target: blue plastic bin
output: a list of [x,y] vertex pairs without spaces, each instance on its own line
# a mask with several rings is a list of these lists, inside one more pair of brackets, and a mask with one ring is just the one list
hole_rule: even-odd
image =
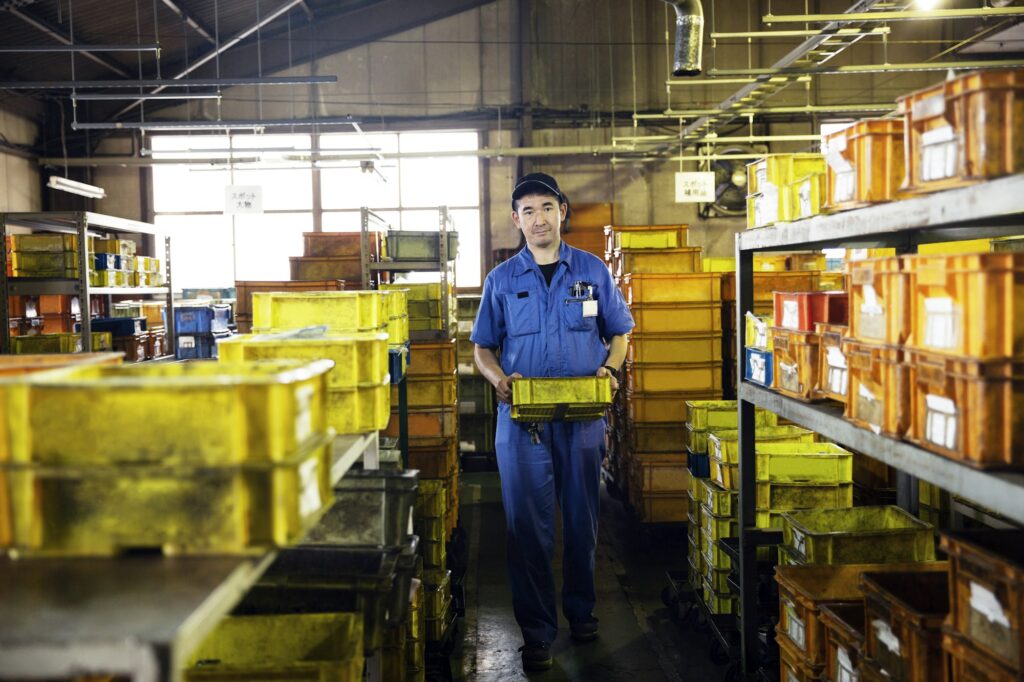
[[175,329],[178,334],[208,334],[213,332],[212,325],[214,317],[214,309],[210,306],[186,306],[174,308],[175,320]]
[[217,340],[232,336],[228,331],[223,333],[189,334],[178,334],[176,358],[180,360],[211,359],[217,358]]
[[92,255],[94,256],[94,269],[98,271],[111,270],[120,270],[120,259],[119,255],[102,253],[97,253]]
[[695,454],[688,451],[688,467],[692,477],[701,478],[708,478],[710,475],[710,465],[709,454]]
[[96,318],[91,321],[91,330],[94,332],[109,332],[115,337],[133,336],[139,333],[147,331],[147,320],[143,317],[135,318]]
[[389,348],[389,370],[390,382],[393,384],[399,384],[405,378],[407,369],[409,351],[408,346],[402,346],[400,347],[393,347]]
[[746,380],[759,385],[767,387],[771,387],[773,378],[773,359],[772,352],[760,348],[752,347],[747,347],[745,350],[746,355],[744,367],[744,376]]

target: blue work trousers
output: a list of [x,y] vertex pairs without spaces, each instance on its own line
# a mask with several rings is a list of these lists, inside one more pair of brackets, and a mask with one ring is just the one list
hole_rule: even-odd
[[507,563],[513,598],[514,613],[526,642],[539,641],[553,643],[558,629],[553,561],[555,532],[555,504],[560,506],[563,529],[563,576],[562,609],[570,624],[591,617],[596,600],[594,573],[598,529],[600,472],[605,450],[605,419],[586,422],[555,421],[543,424],[539,443],[532,442],[527,424],[511,421],[507,405],[500,405],[496,434],[496,451],[508,532]]

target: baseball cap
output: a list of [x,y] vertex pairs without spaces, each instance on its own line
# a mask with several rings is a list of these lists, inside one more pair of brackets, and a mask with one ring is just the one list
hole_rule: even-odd
[[515,202],[520,198],[529,194],[552,194],[558,198],[560,202],[567,203],[565,196],[561,192],[554,178],[544,173],[530,173],[519,178],[514,187],[512,193],[512,200],[513,208],[515,208]]

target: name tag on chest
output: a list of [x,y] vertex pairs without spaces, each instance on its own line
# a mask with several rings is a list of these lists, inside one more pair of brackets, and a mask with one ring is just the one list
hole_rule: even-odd
[[598,313],[598,300],[586,300],[582,302],[582,315],[584,318],[597,317]]

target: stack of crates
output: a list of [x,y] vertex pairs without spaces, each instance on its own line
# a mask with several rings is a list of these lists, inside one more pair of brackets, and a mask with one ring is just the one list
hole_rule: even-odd
[[8,275],[15,277],[60,278],[79,278],[78,236],[69,234],[19,234],[10,236],[7,258]]
[[[123,315],[107,318],[96,318],[91,321],[93,331],[101,332],[109,332],[112,336],[114,350],[125,352],[125,361],[130,362],[146,361],[149,348],[149,336],[147,319],[143,317],[141,304],[136,304],[122,307],[119,311],[115,306],[114,312]],[[207,347],[211,346],[213,342],[208,342]]]
[[689,489],[686,453],[682,450],[686,400],[694,398],[720,398],[722,394],[721,274],[702,272],[701,248],[687,246],[687,226],[607,226],[606,259],[629,305],[636,324],[630,342],[621,382],[623,395],[614,422],[620,477],[626,480],[630,504],[644,523],[685,522]]
[[178,360],[199,359],[217,358],[217,341],[230,337],[231,333],[229,329],[231,306],[227,304],[201,305],[175,306],[174,310],[177,341],[176,356]]
[[414,514],[414,530],[419,537],[424,569],[423,588],[423,618],[425,626],[425,641],[436,642],[442,639],[456,617],[453,605],[451,572],[447,568],[447,519],[458,502],[450,495],[452,484],[444,479],[420,479]]
[[[0,510],[0,546],[23,555],[76,556],[109,556],[140,549],[179,554],[250,554],[299,542],[330,502],[331,432],[325,418],[328,361],[250,363],[228,366],[212,363],[158,363],[128,366],[83,365],[56,372],[39,372],[0,386],[0,402],[8,427],[0,441],[4,495],[12,503]],[[68,438],[68,425],[74,425],[74,438]]]
[[[371,291],[346,292],[260,292],[252,294],[254,335],[223,340],[219,344],[226,361],[290,358],[329,358],[336,364],[330,376],[327,406],[329,423],[339,435],[383,430],[387,424],[390,413],[390,388],[387,327],[389,306],[387,293]],[[310,330],[311,325],[321,329]]]
[[407,623],[406,650],[406,681],[411,682],[425,682],[426,670],[426,626],[424,614],[424,599],[425,591],[421,579],[413,578],[410,590],[409,614]]
[[905,176],[904,141],[905,128],[903,119],[863,119],[826,136],[823,143],[827,163],[825,209],[831,211],[841,211],[894,200],[901,198],[900,186]]
[[798,154],[770,154],[747,165],[747,228],[764,227],[808,217],[820,213],[824,198],[826,168],[825,159],[821,154],[802,153]]
[[[773,326],[770,331],[772,350],[772,387],[778,392],[801,401],[810,402],[821,398],[820,372],[823,365],[827,369],[832,365],[819,361],[819,354],[823,347],[820,331],[828,334],[830,339],[837,333],[841,336],[848,321],[849,300],[846,292],[821,292],[817,291],[795,292],[775,291],[774,296]],[[835,388],[838,395],[845,395],[845,363],[840,363],[840,373],[830,375],[832,383],[826,381],[825,388]]]
[[[304,256],[290,257],[291,279],[297,281],[346,280],[353,282],[361,282],[363,274],[363,248],[361,232],[341,233],[333,232],[304,233]],[[383,251],[383,232],[370,230],[367,234],[367,262],[375,262],[381,259]]]
[[396,289],[408,289],[408,325],[410,334],[413,338],[422,337],[430,333],[439,334],[452,338],[456,336],[456,300],[453,287],[449,281],[446,294],[447,300],[448,320],[442,320],[444,308],[440,283],[423,284],[402,282],[391,284],[382,284],[378,287],[383,290]]
[[459,433],[461,457],[464,465],[472,460],[478,468],[494,469],[495,459],[494,437],[495,431],[496,398],[493,386],[478,370],[473,355],[473,344],[470,339],[473,325],[480,305],[481,295],[459,295],[457,299],[458,317],[457,353],[459,380]]

